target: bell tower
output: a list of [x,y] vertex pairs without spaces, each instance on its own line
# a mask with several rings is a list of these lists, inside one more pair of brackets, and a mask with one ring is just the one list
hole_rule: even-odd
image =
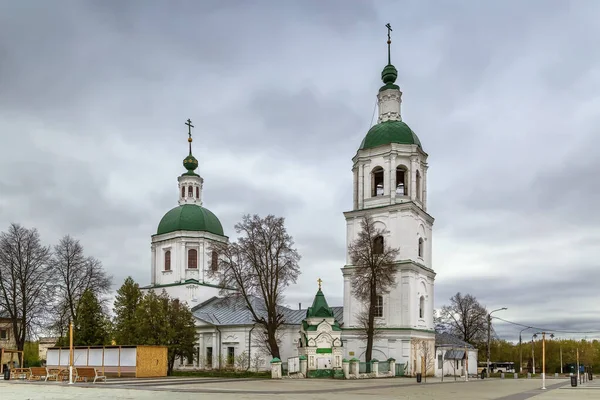
[[[378,116],[377,124],[370,128],[352,159],[353,187],[353,210],[344,213],[347,229],[347,248],[355,241],[361,229],[361,218],[367,214],[373,218],[376,228],[386,232],[383,238],[385,246],[399,249],[397,260],[396,284],[389,292],[378,295],[376,325],[383,328],[383,335],[374,343],[373,354],[376,358],[395,358],[397,363],[409,363],[409,368],[417,368],[413,361],[418,361],[413,344],[418,339],[434,340],[433,305],[433,293],[435,274],[432,267],[432,254],[431,250],[433,217],[427,213],[427,186],[428,156],[415,132],[403,121],[401,113],[402,92],[396,82],[398,71],[391,63],[391,27],[388,23],[388,62],[381,74],[383,84],[377,92]],[[344,338],[347,342],[346,351],[357,356],[364,353],[364,342],[360,337],[360,325],[357,315],[365,306],[353,296],[350,278],[354,268],[347,250],[346,264],[342,269],[344,280]],[[354,357],[347,353],[345,357]]]

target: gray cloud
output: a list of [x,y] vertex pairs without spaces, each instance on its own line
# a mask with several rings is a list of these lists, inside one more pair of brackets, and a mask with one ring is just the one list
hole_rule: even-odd
[[[591,330],[597,306],[592,302],[598,266],[594,252],[600,241],[598,204],[600,188],[593,176],[598,167],[598,68],[600,56],[590,51],[599,32],[595,19],[600,7],[594,0],[567,4],[561,1],[456,2],[408,1],[401,3],[336,1],[322,2],[177,1],[168,3],[143,1],[63,2],[59,6],[40,1],[6,2],[0,12],[0,228],[13,221],[38,227],[45,241],[54,243],[67,232],[80,238],[88,253],[101,259],[118,284],[129,274],[145,285],[149,280],[149,242],[163,214],[176,205],[178,176],[186,150],[184,119],[195,120],[194,149],[205,184],[205,205],[219,216],[229,237],[235,237],[233,227],[244,213],[282,215],[302,254],[303,276],[286,294],[290,304],[311,302],[317,277],[324,279],[330,304],[342,304],[342,278],[339,270],[344,264],[345,224],[342,212],[352,207],[351,159],[370,124],[381,71],[386,61],[385,22],[393,25],[392,59],[399,71],[398,81],[403,91],[403,119],[416,131],[429,155],[429,211],[434,217],[434,267],[437,273],[436,305],[442,305],[455,291],[472,292],[486,304],[510,307],[505,318],[526,324],[534,323]],[[497,331],[514,338],[514,329],[500,324]]]

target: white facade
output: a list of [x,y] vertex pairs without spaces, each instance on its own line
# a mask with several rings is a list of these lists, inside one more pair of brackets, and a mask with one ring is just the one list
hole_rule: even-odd
[[467,362],[467,357],[460,359],[447,359],[447,353],[460,350],[452,347],[441,346],[436,348],[435,377],[448,376],[464,377],[466,368],[468,363],[468,371],[469,375],[477,375],[478,359],[478,350],[473,348],[467,348],[468,360]]
[[[227,238],[206,232],[186,231],[178,231],[161,235],[152,236],[151,252],[152,274],[151,286],[156,290],[165,290],[171,296],[187,302],[191,307],[219,294],[219,289],[216,282],[210,279],[208,274],[213,258],[210,248],[211,242],[224,242]],[[195,249],[197,256],[197,268],[189,268],[189,249]],[[170,258],[170,265],[167,270],[166,262],[167,252]]]
[[[186,368],[203,369],[234,368],[238,369],[265,370],[269,369],[272,356],[266,353],[264,349],[256,344],[256,331],[261,327],[251,324],[245,325],[217,326],[197,319],[198,344],[197,351],[198,357],[191,363],[185,361],[179,366]],[[284,326],[281,332],[280,352],[282,361],[297,356],[298,325]]]
[[[218,295],[220,290],[216,282],[209,277],[209,270],[218,259],[211,249],[211,243],[228,241],[227,237],[203,231],[194,231],[180,230],[162,234],[153,235],[151,242],[151,284],[143,289],[150,290],[160,293],[164,289],[170,297],[176,298],[192,307]],[[202,207],[202,198],[203,178],[190,170],[178,177],[178,204],[181,206],[190,204]],[[197,168],[197,161],[195,165],[189,168]],[[188,157],[192,158],[190,145],[190,153]]]
[[[361,229],[361,219],[365,214],[372,215],[376,228],[386,231],[383,238],[386,247],[399,248],[396,286],[386,294],[382,293],[383,310],[375,322],[383,334],[374,344],[373,357],[379,359],[395,358],[396,362],[407,366],[407,375],[420,370],[420,358],[415,354],[414,343],[419,339],[434,340],[433,306],[434,302],[434,284],[435,274],[432,268],[432,227],[434,219],[427,212],[427,155],[417,144],[405,144],[392,143],[359,150],[353,159],[353,210],[345,213],[347,228],[347,247],[356,240]],[[363,361],[366,344],[360,337],[360,330],[356,315],[366,306],[353,297],[350,277],[353,272],[352,261],[347,251],[345,267],[341,269],[344,277],[344,317],[343,335],[347,358],[355,357]],[[379,123],[387,121],[401,121],[400,111],[401,93],[399,89],[389,88],[378,93],[379,107]]]

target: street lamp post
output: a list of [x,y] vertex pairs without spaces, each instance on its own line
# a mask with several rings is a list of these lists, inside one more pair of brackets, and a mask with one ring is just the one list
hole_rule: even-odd
[[537,336],[537,334],[533,334],[532,337],[532,374],[535,375],[535,357],[534,344],[534,340]]
[[491,314],[497,311],[506,310],[508,308],[504,307],[502,308],[491,311],[488,315],[488,326],[487,347],[487,368],[486,370],[487,374],[488,379],[490,375],[490,349],[491,329]]
[[519,334],[519,344],[520,356],[519,373],[522,373],[522,364],[523,360],[522,355],[522,332],[528,329],[531,329],[531,327],[527,327],[523,329],[522,329]]
[[[542,373],[541,371],[542,377],[542,388],[540,389],[544,390],[546,389],[545,384],[545,344],[546,332],[537,332],[534,336],[535,337],[539,334],[541,333],[542,337]],[[553,338],[554,336],[551,332],[549,337]]]

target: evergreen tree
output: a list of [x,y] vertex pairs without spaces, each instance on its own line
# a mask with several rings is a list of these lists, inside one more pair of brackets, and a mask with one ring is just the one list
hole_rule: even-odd
[[143,299],[143,295],[137,283],[129,276],[122,286],[118,289],[114,305],[114,311],[115,315],[114,322],[114,339],[118,345],[134,345],[139,344],[138,333],[138,309]]
[[196,341],[196,331],[193,314],[185,305],[180,303],[176,298],[169,301],[169,311],[167,315],[168,319],[168,340],[167,344],[169,349],[168,368],[168,374],[172,372],[176,358],[183,357],[193,361],[194,355],[194,348]]
[[168,375],[172,372],[175,361],[178,357],[184,357],[191,359],[194,355],[194,347],[196,343],[196,332],[193,315],[187,307],[176,299],[171,299],[164,290],[159,296],[153,290],[144,295],[138,305],[135,317],[137,327],[136,332],[137,344],[144,345],[162,345],[168,347]]
[[74,328],[74,345],[81,346],[102,345],[109,344],[109,327],[107,319],[97,298],[91,290],[86,290],[82,296],[77,308],[78,316]]

